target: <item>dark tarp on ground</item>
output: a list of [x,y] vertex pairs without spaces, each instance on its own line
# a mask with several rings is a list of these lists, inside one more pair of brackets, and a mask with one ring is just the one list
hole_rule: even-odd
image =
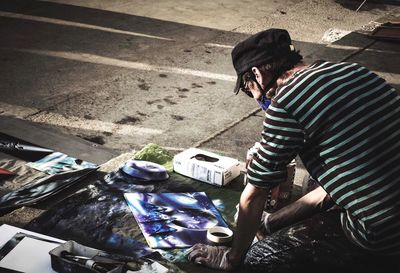
[[[232,225],[235,208],[242,190],[240,180],[224,188],[219,188],[172,173],[167,181],[162,181],[154,183],[134,181],[130,178],[129,184],[121,180],[122,174],[117,172],[106,173],[98,172],[92,183],[55,206],[30,223],[26,228],[33,231],[68,240],[74,240],[85,245],[130,256],[141,247],[136,241],[145,243],[144,238],[123,196],[123,192],[182,192],[205,191],[212,200],[220,199],[223,206],[217,206],[227,222]],[[178,272],[179,268],[167,262],[166,267],[170,268],[171,272]],[[200,267],[193,265],[195,269],[202,271]]]
[[392,258],[375,256],[367,252],[352,244],[346,237],[342,229],[340,222],[340,216],[341,210],[335,209],[330,211],[317,214],[312,217],[286,228],[281,229],[252,246],[247,253],[245,260],[246,271],[253,272],[286,273],[290,272],[327,273],[374,273],[379,272],[398,273],[400,269],[399,263]]
[[37,161],[38,160],[53,152],[52,150],[41,146],[36,145],[3,133],[0,133],[0,152],[6,153],[13,156],[29,162]]
[[34,179],[32,181],[16,190],[10,192],[0,197],[0,215],[3,215],[17,208],[36,204],[55,195],[79,182],[91,173],[95,172],[95,169],[83,169],[81,170],[61,173]]

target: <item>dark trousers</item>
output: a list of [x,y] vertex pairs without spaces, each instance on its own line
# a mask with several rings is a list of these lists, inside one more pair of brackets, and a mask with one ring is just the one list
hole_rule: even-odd
[[[373,255],[350,242],[342,230],[340,219],[341,210],[335,209],[324,211],[325,207],[330,207],[332,203],[329,197],[323,196],[319,199],[322,203],[301,208],[301,203],[294,203],[284,210],[270,215],[275,220],[271,224],[272,234],[268,235],[262,240],[251,246],[244,259],[244,267],[248,272],[283,273],[291,272],[295,273],[302,272],[310,273],[314,272],[323,273],[331,272],[340,273],[370,273],[375,272],[400,273],[400,257],[385,257]],[[292,222],[310,214],[312,210],[317,211],[319,209],[324,210],[297,223]],[[285,224],[289,225],[282,228]]]

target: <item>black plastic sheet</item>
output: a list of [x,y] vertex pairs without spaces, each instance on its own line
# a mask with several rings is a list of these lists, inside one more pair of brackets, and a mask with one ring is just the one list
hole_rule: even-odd
[[[27,228],[31,230],[67,240],[73,240],[85,245],[111,252],[113,252],[138,258],[144,257],[161,258],[158,253],[153,251],[145,244],[137,240],[143,238],[142,234],[123,196],[123,192],[157,192],[184,191],[195,191],[195,189],[189,185],[165,181],[155,182],[145,182],[140,180],[136,180],[124,174],[118,170],[105,175],[103,179],[99,179],[92,184],[72,195],[30,223]],[[166,266],[171,268],[171,265]]]
[[374,273],[379,272],[396,273],[400,272],[400,267],[398,263],[395,263],[395,259],[389,257],[375,256],[352,244],[345,236],[341,228],[340,221],[340,210],[335,210],[328,212],[324,212],[290,227],[278,231],[250,247],[244,261],[246,272],[253,272],[284,273],[294,272],[321,273]]
[[6,153],[26,161],[36,161],[52,153],[53,150],[40,146],[33,144],[12,136],[0,132],[0,152]]
[[38,178],[16,190],[8,193],[0,197],[0,215],[3,215],[17,208],[35,204],[57,194],[58,193],[78,182],[89,174],[95,171],[95,169],[83,169],[78,171],[62,173],[42,178]]
[[[234,208],[238,200],[243,187],[240,180],[222,189],[211,185],[193,180],[172,172],[168,180],[155,182],[147,182],[132,178],[118,170],[107,174],[98,172],[95,177],[90,176],[93,181],[90,185],[73,194],[44,213],[25,227],[30,230],[66,240],[72,240],[91,247],[124,255],[135,256],[147,255],[146,250],[149,250],[138,225],[123,196],[124,192],[186,192],[205,191],[212,200],[219,199],[221,203],[219,209],[226,220],[233,220]],[[180,252],[163,253],[163,257],[168,256],[168,259],[180,262],[184,259],[185,267],[189,267],[191,272],[204,272],[204,268],[191,264],[187,264],[186,258],[182,259]],[[183,272],[176,265],[159,259],[172,272]],[[149,255],[157,255],[157,252]]]

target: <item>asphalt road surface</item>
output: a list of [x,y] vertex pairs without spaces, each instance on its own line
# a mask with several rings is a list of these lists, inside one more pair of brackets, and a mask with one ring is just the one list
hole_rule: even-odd
[[[216,135],[239,121],[248,120],[239,130],[237,138],[231,148],[240,154],[248,148],[248,144],[259,139],[262,117],[255,102],[241,94],[234,96],[232,91],[235,79],[235,73],[231,64],[230,52],[235,44],[252,34],[271,27],[288,29],[296,46],[309,61],[314,53],[353,31],[374,29],[376,20],[394,11],[399,6],[368,1],[356,12],[362,1],[304,0],[263,1],[259,0],[225,1],[218,0],[158,1],[130,0],[97,1],[69,0],[38,1],[30,0],[1,0],[0,5],[0,101],[0,115],[11,116],[53,128],[88,140],[97,145],[103,145],[121,152],[139,148],[148,143],[153,142],[175,151],[195,146],[201,146]],[[222,146],[209,149],[224,150]]]

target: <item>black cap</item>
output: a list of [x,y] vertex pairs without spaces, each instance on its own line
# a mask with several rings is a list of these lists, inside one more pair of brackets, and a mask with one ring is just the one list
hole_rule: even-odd
[[249,71],[252,67],[270,63],[274,60],[275,57],[284,56],[290,53],[294,48],[291,43],[291,39],[288,32],[283,29],[269,29],[258,33],[237,44],[234,48],[231,53],[233,65],[236,71],[238,77],[234,91],[237,94],[241,86],[242,76],[245,72]]

